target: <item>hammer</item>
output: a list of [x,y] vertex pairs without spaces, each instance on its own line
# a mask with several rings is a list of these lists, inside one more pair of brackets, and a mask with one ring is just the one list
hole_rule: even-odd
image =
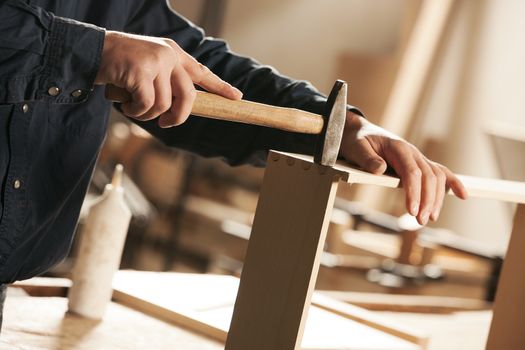
[[[314,162],[326,166],[333,166],[337,160],[346,118],[347,104],[347,83],[337,79],[329,96],[323,115],[316,114],[292,108],[279,107],[243,100],[237,101],[228,99],[218,95],[197,90],[197,95],[192,108],[191,115],[202,117],[269,127],[287,131],[317,135],[314,158]],[[111,85],[107,85],[105,94],[107,99],[116,102],[125,102],[131,100],[131,95],[124,89]]]

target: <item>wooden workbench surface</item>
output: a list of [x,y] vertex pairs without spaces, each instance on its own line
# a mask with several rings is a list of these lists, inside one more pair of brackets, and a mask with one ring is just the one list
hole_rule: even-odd
[[110,304],[105,318],[103,322],[90,321],[65,313],[67,309],[67,299],[58,297],[39,297],[13,296],[9,295],[6,301],[3,326],[0,338],[0,350],[41,350],[45,349],[62,350],[93,350],[97,349],[112,350],[165,350],[181,349],[188,350],[214,350],[223,349],[223,345],[218,342],[208,339],[121,305],[114,303]]
[[[224,349],[224,344],[205,337],[117,303],[111,303],[104,321],[99,323],[79,318],[65,313],[67,306],[67,299],[59,297],[32,297],[8,295],[5,308],[4,326],[0,338],[0,350],[16,350],[51,349],[55,350],[92,349],[125,350],[144,349],[161,350],[165,349],[204,350]],[[484,349],[492,314],[490,311],[472,311],[447,314],[418,314],[395,312],[373,312],[397,324],[428,334],[430,340],[427,350],[479,350]],[[180,274],[170,273],[153,273],[122,271],[117,275],[121,277],[145,278],[149,275],[161,275],[164,282],[162,290],[168,289],[181,300],[187,284],[180,284],[177,289],[170,288],[168,276]],[[228,280],[234,281],[234,277],[202,275],[202,283],[216,279],[221,281],[222,288],[214,288],[210,295],[218,296],[228,289]],[[41,281],[37,278],[24,284],[29,285],[66,286],[70,283],[63,279],[45,279]],[[348,337],[351,329],[339,330]],[[212,301],[202,298],[197,295],[198,300],[205,300],[209,305]],[[210,288],[203,288],[202,293],[210,293]],[[187,274],[188,281],[195,277]],[[364,335],[358,332],[359,337]],[[334,349],[342,347],[329,347]]]

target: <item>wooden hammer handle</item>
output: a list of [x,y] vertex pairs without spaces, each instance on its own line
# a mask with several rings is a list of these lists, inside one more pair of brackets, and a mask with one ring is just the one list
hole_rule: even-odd
[[[201,91],[197,91],[197,95],[192,108],[191,114],[197,116],[228,121],[238,122],[262,126],[275,128],[287,131],[297,132],[311,134],[317,134],[321,133],[324,121],[320,115],[292,108],[277,107],[243,100],[237,101],[228,99],[218,95]],[[131,100],[131,95],[124,89],[111,85],[106,85],[106,99],[117,102],[126,102]]]

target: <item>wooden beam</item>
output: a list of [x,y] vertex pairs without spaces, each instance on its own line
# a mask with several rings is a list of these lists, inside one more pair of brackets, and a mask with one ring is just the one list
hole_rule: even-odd
[[311,297],[314,288],[327,229],[339,179],[346,180],[347,174],[332,168],[324,167],[283,154],[271,152],[269,157],[257,208],[232,320],[225,349],[230,350],[238,350],[299,349],[301,342]]
[[424,0],[421,7],[405,50],[397,76],[380,123],[381,126],[401,136],[406,136],[423,95],[430,75],[437,56],[450,19],[455,0],[442,0],[438,1]]
[[347,292],[346,291],[319,291],[318,293],[322,294],[334,299],[355,305],[369,310],[380,311],[420,313],[447,314],[462,311],[472,311],[487,310],[491,308],[492,304],[483,300],[466,298],[419,295],[402,295],[379,293]]
[[[431,77],[435,70],[435,66],[443,52],[443,40],[450,25],[452,13],[456,0],[423,0],[403,55],[392,89],[385,106],[384,112],[378,123],[382,127],[404,138],[408,138],[411,128],[416,122],[416,114],[425,96],[429,90]],[[382,189],[374,188],[360,188],[356,194],[356,199],[371,208],[384,210],[385,193]]]
[[[515,203],[525,203],[525,182],[503,180],[462,175],[458,175],[465,186],[470,198],[483,198]],[[399,178],[387,175],[376,175],[368,173],[350,166],[345,161],[338,161],[334,169],[341,173],[346,174],[346,182],[353,184],[364,184],[392,188],[397,188],[401,185]],[[310,156],[286,153],[282,152],[275,153],[286,155],[300,159],[313,164],[313,158]]]

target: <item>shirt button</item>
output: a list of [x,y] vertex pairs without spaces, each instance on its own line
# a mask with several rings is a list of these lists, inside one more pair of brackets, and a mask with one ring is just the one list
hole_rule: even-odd
[[57,87],[55,86],[48,88],[48,93],[49,95],[54,97],[55,96],[59,95],[60,91],[61,90]]
[[15,189],[19,189],[21,186],[21,181],[17,179],[14,181],[14,185],[13,185]]
[[28,104],[24,104],[22,107],[22,109],[23,113],[27,113],[29,110],[29,106]]
[[79,89],[75,90],[71,93],[71,95],[72,97],[77,98],[81,97],[83,93],[83,91]]

